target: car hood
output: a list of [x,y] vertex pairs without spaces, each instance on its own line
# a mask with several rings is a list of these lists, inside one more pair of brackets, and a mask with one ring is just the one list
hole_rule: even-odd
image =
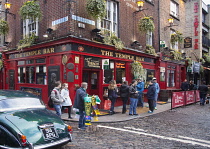
[[44,141],[43,135],[41,130],[40,127],[41,126],[45,124],[53,124],[58,133],[60,139],[66,136],[66,127],[63,121],[56,115],[50,111],[46,109],[34,109],[36,110],[30,109],[29,110],[19,111],[13,112],[6,115],[5,116],[5,117],[8,121],[8,123],[12,123],[14,126],[18,128],[23,135],[25,135],[28,141],[29,142],[35,144],[41,144],[47,141]]

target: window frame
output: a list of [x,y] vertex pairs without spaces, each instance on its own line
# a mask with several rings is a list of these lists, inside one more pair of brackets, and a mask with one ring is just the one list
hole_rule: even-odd
[[[106,8],[107,14],[105,18],[104,18],[100,21],[98,21],[101,29],[106,30],[107,30],[116,34],[116,36],[118,36],[119,30],[119,8],[118,10],[119,3],[115,1],[112,1],[106,0],[106,6],[107,6]],[[107,22],[111,23],[110,24],[110,29],[107,29],[109,28],[105,26],[107,26]]]
[[179,18],[179,4],[172,0],[170,2],[170,15],[175,16],[173,17]]
[[[23,31],[23,35],[24,39],[26,36],[31,36],[34,32],[37,37],[38,35],[38,27],[39,27],[38,23],[38,19],[37,18],[35,22],[34,19],[26,19],[24,20],[23,21],[23,29],[22,27]],[[34,30],[33,28],[34,26]],[[31,28],[33,29],[30,29]]]
[[153,32],[151,31],[147,31],[146,36],[146,44],[152,46],[153,46]]

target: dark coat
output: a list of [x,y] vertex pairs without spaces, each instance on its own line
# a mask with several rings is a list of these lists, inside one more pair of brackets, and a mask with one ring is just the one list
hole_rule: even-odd
[[154,82],[153,84],[149,85],[147,93],[147,99],[150,100],[155,100],[155,95],[156,91],[155,93],[156,90]]
[[117,98],[119,96],[117,94],[118,90],[116,86],[114,89],[108,89],[108,97],[111,101],[113,98]]
[[74,108],[76,108],[80,110],[85,111],[84,100],[84,99],[87,95],[86,90],[84,88],[81,88],[77,89],[74,101]]
[[129,97],[129,86],[125,84],[122,84],[120,88],[120,97]]
[[208,91],[208,86],[206,85],[200,85],[198,89],[200,92],[200,94],[202,94],[206,95]]
[[189,84],[186,82],[182,82],[181,87],[182,90],[185,91],[189,90]]
[[138,98],[138,93],[136,93],[137,89],[137,87],[132,85],[129,87],[129,90],[130,98]]

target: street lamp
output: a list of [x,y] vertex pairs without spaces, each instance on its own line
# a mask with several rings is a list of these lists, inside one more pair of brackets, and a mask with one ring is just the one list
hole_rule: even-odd
[[169,18],[168,20],[169,24],[169,26],[167,26],[163,29],[166,30],[170,27],[175,26],[179,26],[176,24],[174,24],[174,19],[173,18]]
[[149,8],[143,9],[144,3],[144,1],[140,0],[141,1],[137,1],[136,3],[139,8],[139,10],[134,12],[135,13],[145,10],[147,10]]
[[16,19],[16,15],[10,12],[9,11],[11,7],[12,4],[6,1],[4,5],[5,9],[5,11],[1,11],[1,12],[5,12],[5,21],[7,21],[7,14],[9,14],[13,16],[14,18],[15,19]]

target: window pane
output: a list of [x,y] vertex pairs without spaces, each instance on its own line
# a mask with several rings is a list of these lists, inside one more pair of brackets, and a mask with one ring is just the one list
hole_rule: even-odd
[[25,61],[18,61],[18,65],[24,65],[25,63]]
[[125,81],[126,80],[125,75],[125,63],[116,63],[116,83],[118,84],[122,84],[124,80]]
[[114,79],[114,62],[112,61],[110,61],[108,66],[104,66],[104,79],[103,83],[107,84],[112,80]]
[[25,68],[23,67],[18,67],[18,83],[25,83]]
[[27,59],[26,64],[33,64],[34,62],[34,60],[28,60]]
[[26,67],[26,83],[35,83],[35,67],[33,66],[30,66]]
[[36,59],[36,63],[45,63],[45,58],[41,58],[43,59]]
[[44,66],[36,66],[36,84],[41,84],[46,85],[46,66],[42,65]]

